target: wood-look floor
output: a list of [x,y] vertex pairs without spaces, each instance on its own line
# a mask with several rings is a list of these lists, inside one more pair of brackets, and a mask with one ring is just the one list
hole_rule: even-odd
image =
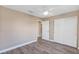
[[18,48],[4,53],[2,54],[79,54],[79,50],[75,48],[68,46],[57,43],[53,42],[50,42],[45,40],[41,40],[40,44],[39,42],[35,42],[31,44]]

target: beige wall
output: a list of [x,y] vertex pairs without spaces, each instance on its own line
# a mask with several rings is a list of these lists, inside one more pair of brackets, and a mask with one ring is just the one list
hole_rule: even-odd
[[42,37],[42,24],[40,20],[39,23],[39,37]]
[[1,6],[0,7],[0,51],[4,49],[5,49],[18,45],[29,42],[36,40],[39,35],[39,27],[38,29],[39,25],[39,24],[37,20],[41,20],[39,18],[32,16],[26,14],[21,12],[16,11],[6,8],[5,8]]
[[68,17],[75,16],[79,15],[79,9],[78,11],[74,11],[62,14],[50,17],[48,18],[51,19],[56,19],[59,18],[57,19],[62,18]]
[[[55,19],[59,19],[59,18],[66,18],[66,17],[77,16],[79,17],[79,11],[73,11],[73,12],[65,13],[65,14],[61,14],[62,15],[52,16],[52,17],[49,17],[50,20],[49,20],[49,38],[50,38],[50,40],[53,40],[54,39],[54,21]],[[78,42],[79,42],[79,38],[78,38]],[[79,28],[78,31],[79,31]],[[79,43],[78,44],[79,45]],[[78,18],[79,19],[79,18]],[[79,23],[79,22],[78,23]],[[79,25],[78,25],[79,26]],[[77,32],[78,33],[78,32]],[[79,34],[78,35],[79,35]],[[79,36],[78,36],[79,37]]]
[[50,40],[54,40],[54,21],[51,17],[51,19],[49,19],[49,38]]
[[78,13],[78,20],[77,24],[78,22],[77,27],[77,31],[78,33],[77,32],[78,37],[76,38],[78,38],[77,43],[79,49],[79,11]]

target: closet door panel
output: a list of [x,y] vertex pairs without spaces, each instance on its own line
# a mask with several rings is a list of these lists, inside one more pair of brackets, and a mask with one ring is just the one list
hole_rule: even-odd
[[58,19],[54,20],[54,41],[56,41],[56,42],[64,44],[75,47],[77,46],[77,17],[70,17],[66,18]]

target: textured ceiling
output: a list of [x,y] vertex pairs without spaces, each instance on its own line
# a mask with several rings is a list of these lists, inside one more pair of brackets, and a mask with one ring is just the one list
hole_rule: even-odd
[[[10,8],[16,10],[27,13],[28,14],[42,18],[44,18],[57,15],[69,12],[77,10],[79,10],[79,5],[4,5],[4,7]],[[48,11],[48,15],[44,15],[45,10],[46,11]]]

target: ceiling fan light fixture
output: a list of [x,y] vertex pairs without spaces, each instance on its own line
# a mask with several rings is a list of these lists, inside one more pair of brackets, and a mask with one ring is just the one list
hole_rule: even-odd
[[48,15],[48,13],[50,12],[46,11],[42,14],[47,15]]

